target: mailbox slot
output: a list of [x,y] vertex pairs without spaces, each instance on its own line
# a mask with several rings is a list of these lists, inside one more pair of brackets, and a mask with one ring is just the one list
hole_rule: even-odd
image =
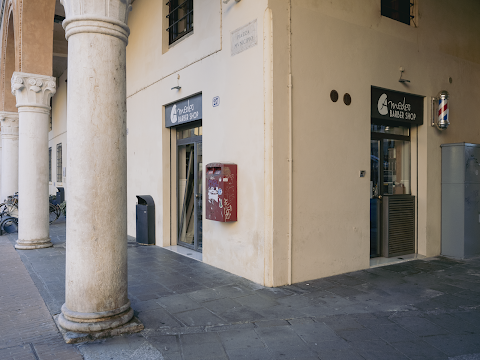
[[237,164],[217,163],[206,164],[206,219],[222,222],[230,222],[237,221]]

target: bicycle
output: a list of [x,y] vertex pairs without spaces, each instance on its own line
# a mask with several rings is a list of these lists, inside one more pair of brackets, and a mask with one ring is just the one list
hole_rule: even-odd
[[4,203],[0,204],[0,217],[10,216],[17,217],[18,213],[18,193],[14,194],[16,195],[8,196],[7,198],[4,202]]
[[13,194],[15,195],[8,196],[4,203],[0,204],[0,233],[6,232],[8,233],[12,233],[18,230],[18,193]]
[[56,220],[58,219],[61,213],[61,210],[59,204],[57,204],[55,195],[50,195],[49,198],[49,224],[51,224]]
[[[4,203],[0,204],[0,232],[4,231],[8,233],[14,232],[18,230],[18,192],[11,196],[8,196]],[[62,211],[61,205],[51,203],[52,199],[50,195],[49,204],[49,224],[51,224],[58,219]],[[66,209],[66,204],[63,204],[63,208]]]
[[51,224],[59,218],[61,211],[59,207],[59,205],[55,205],[51,203],[49,205],[49,224]]

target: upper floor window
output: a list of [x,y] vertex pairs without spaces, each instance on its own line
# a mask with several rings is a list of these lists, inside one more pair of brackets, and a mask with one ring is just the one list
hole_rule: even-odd
[[414,18],[412,9],[414,5],[412,0],[381,0],[381,15],[406,24],[409,25]]
[[169,14],[166,16],[169,20],[169,26],[167,30],[169,34],[169,44],[173,43],[177,40],[193,30],[193,0],[170,0],[166,3],[169,7]]
[[50,112],[49,127],[50,132],[53,128],[53,99],[51,96],[50,101]]
[[55,181],[59,182],[62,182],[63,178],[62,177],[62,143],[58,143],[56,148],[57,152],[57,159],[56,157],[57,165],[56,174],[57,180]]
[[49,182],[52,182],[52,147],[49,147]]

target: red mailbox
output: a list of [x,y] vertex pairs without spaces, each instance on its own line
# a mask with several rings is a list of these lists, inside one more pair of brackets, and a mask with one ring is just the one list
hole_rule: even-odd
[[207,197],[206,202],[206,219],[224,222],[228,222],[237,221],[237,164],[211,163],[206,166],[206,193]]

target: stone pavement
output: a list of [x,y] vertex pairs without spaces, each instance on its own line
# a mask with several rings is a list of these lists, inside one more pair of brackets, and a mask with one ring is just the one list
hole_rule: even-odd
[[[2,289],[0,307],[0,359],[76,359],[81,354],[86,359],[167,359],[177,360],[300,359],[441,359],[464,360],[480,359],[480,258],[462,261],[439,257],[360,271],[273,289],[266,288],[218,269],[161,248],[140,246],[129,239],[129,296],[136,314],[146,327],[141,333],[76,345],[65,345],[55,328],[51,315],[58,314],[64,301],[65,263],[65,223],[60,221],[50,227],[54,248],[29,251],[13,251],[15,235],[0,236],[0,285]],[[45,354],[46,349],[55,355]]]
[[[76,348],[65,344],[62,337],[58,331],[47,308],[37,288],[21,260],[19,255],[5,235],[0,240],[0,359],[30,359],[34,360],[43,359],[83,359]],[[9,234],[10,238],[15,236]]]

